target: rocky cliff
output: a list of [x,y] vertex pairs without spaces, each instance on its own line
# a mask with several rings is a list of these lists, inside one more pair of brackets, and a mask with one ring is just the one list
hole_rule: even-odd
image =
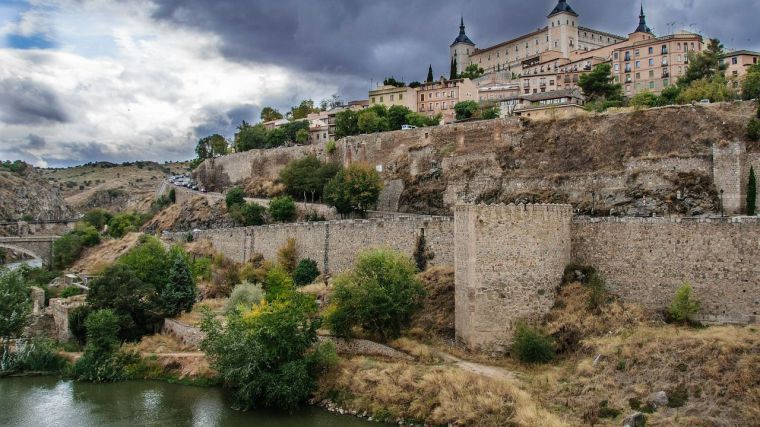
[[0,221],[35,220],[66,219],[73,217],[73,212],[64,200],[61,191],[50,185],[33,167],[29,166],[20,172],[13,172],[5,170],[0,170]]
[[[340,140],[335,151],[329,154],[323,145],[257,150],[225,156],[203,163],[196,172],[198,179],[210,188],[223,189],[232,185],[244,185],[250,189],[271,189],[276,181],[278,171],[291,160],[309,154],[345,164],[361,161],[377,167],[386,183],[378,209],[431,214],[448,214],[457,202],[498,202],[571,203],[577,212],[622,215],[680,214],[695,215],[720,211],[721,189],[736,207],[741,206],[741,187],[749,166],[760,162],[760,148],[744,139],[745,127],[757,107],[751,101],[705,106],[675,106],[626,113],[596,115],[563,120],[538,121],[503,119],[351,137]],[[725,183],[727,173],[737,183]]]

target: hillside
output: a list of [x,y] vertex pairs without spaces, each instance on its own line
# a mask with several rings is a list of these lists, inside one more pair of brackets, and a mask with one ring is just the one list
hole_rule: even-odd
[[49,184],[38,171],[29,166],[22,171],[14,172],[0,168],[0,220],[9,221],[22,220],[20,219],[33,220],[63,219],[71,217],[73,213],[72,209],[66,204],[62,191],[55,186]]
[[55,169],[46,169],[42,171],[43,177],[60,191],[68,204],[78,211],[83,212],[93,208],[103,208],[113,211],[129,210],[146,211],[149,207],[158,185],[168,175],[185,173],[189,172],[187,163],[174,163],[162,165],[154,162],[141,162],[127,163],[119,165],[106,162],[99,162],[67,168]]

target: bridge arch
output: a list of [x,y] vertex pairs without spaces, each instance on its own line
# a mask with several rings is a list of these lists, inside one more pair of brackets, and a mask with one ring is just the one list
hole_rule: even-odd
[[43,265],[48,266],[52,265],[53,255],[53,243],[60,236],[31,236],[27,237],[0,237],[0,247],[6,248],[26,254],[42,261]]
[[22,253],[26,255],[31,256],[32,258],[41,260],[45,264],[46,262],[44,258],[31,250],[27,249],[17,246],[6,243],[0,242],[0,248],[7,249],[16,252]]

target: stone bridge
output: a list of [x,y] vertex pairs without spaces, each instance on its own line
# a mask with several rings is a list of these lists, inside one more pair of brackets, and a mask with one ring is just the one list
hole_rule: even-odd
[[0,248],[6,248],[18,252],[23,253],[37,259],[41,259],[44,266],[50,266],[53,258],[53,244],[60,236],[27,236],[25,237],[0,237]]
[[22,237],[32,235],[60,235],[72,230],[80,219],[70,219],[48,220],[22,221],[0,221],[0,236],[11,236]]

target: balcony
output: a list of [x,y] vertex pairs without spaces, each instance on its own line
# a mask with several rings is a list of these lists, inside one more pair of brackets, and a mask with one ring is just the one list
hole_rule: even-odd
[[624,57],[624,61],[629,61],[631,60],[631,56],[628,52]]

